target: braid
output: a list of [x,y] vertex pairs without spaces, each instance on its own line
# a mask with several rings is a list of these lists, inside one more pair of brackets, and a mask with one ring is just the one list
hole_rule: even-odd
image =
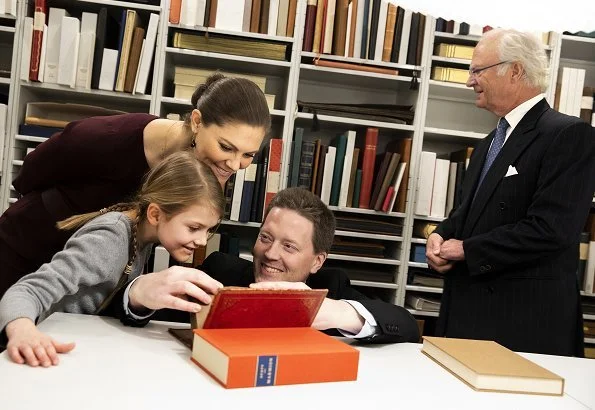
[[138,227],[142,219],[143,214],[147,207],[147,204],[142,204],[138,201],[135,206],[136,216],[131,226],[131,237],[129,253],[129,260],[124,270],[124,274],[128,275],[132,272],[132,267],[136,258],[138,251],[138,238],[137,240]]

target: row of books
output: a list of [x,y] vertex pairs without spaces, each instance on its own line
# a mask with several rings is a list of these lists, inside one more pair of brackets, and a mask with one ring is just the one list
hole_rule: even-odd
[[460,204],[461,198],[461,190],[463,178],[473,149],[469,147],[465,149],[460,150],[450,153],[449,159],[438,158],[436,152],[422,151],[420,161],[420,170],[418,176],[418,180],[415,207],[415,214],[420,216],[443,217],[449,214],[452,209]]
[[179,66],[174,66],[174,98],[179,99],[191,101],[190,100],[198,84],[203,84],[209,76],[216,72],[220,72],[226,76],[237,78],[245,78],[250,80],[256,84],[265,95],[269,109],[274,109],[275,98],[275,94],[266,94],[266,87],[267,77],[263,76],[218,70]]
[[366,128],[365,137],[357,139],[356,131],[351,130],[339,135],[328,145],[317,139],[313,141],[304,140],[304,129],[299,127],[295,129],[291,158],[291,166],[288,185],[302,187],[316,194],[327,204],[333,206],[372,209],[385,212],[404,212],[404,202],[407,190],[407,175],[410,158],[412,139],[408,138],[401,139],[388,146],[385,152],[376,159],[376,150],[378,143],[378,128]]
[[170,6],[169,22],[173,24],[179,24],[183,26],[192,27],[198,26],[211,27],[224,30],[249,32],[280,36],[293,37],[297,4],[297,0],[172,0]]
[[74,88],[111,90],[133,93],[146,93],[155,46],[159,19],[159,14],[150,14],[147,24],[142,23],[140,17],[135,10],[127,9],[122,10],[119,22],[112,17],[107,8],[102,7],[98,13],[85,12],[79,17],[71,16],[67,9],[51,7],[46,21],[45,6],[37,7],[38,1],[36,0],[36,16],[41,16],[44,25],[36,28],[33,17],[25,17],[24,25],[23,57],[21,63],[21,80],[65,85]]
[[577,68],[563,67],[562,74],[556,89],[554,106],[559,112],[579,117],[591,125],[595,125],[595,115],[593,115],[594,107],[594,95],[595,89],[592,87],[585,87],[585,80],[586,70]]
[[180,30],[175,30],[171,42],[171,47],[207,52],[227,54],[282,61],[289,61],[288,49],[287,44],[280,42],[257,39],[242,38],[214,33],[191,33]]
[[8,14],[14,16],[18,15],[17,14],[17,0],[0,0],[0,15],[4,14]]
[[280,187],[280,175],[283,144],[281,139],[271,139],[267,145],[258,155],[254,162],[245,169],[238,170],[227,182],[225,188],[226,206],[224,218],[232,221],[247,222],[262,222],[263,213],[271,199],[278,191]]
[[396,6],[387,0],[308,0],[304,33],[303,50],[314,52],[403,64],[420,65],[423,43],[426,15]]
[[[494,28],[488,25],[483,26],[475,24],[469,24],[465,22],[460,22],[452,20],[445,20],[444,18],[438,17],[436,20],[435,31],[439,33],[447,33],[464,36],[465,35],[480,37],[484,33]],[[549,44],[551,32],[544,32],[536,31],[532,33],[542,40],[543,44]]]

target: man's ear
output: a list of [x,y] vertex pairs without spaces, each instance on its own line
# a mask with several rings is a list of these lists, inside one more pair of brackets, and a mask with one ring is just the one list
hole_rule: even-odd
[[199,109],[193,109],[192,113],[191,114],[191,120],[190,122],[192,133],[195,134],[198,132],[198,128],[202,121],[202,115]]
[[525,71],[523,67],[520,63],[516,62],[511,65],[510,71],[511,69],[511,74],[513,81],[517,82],[522,80],[524,79]]
[[327,253],[325,252],[321,252],[316,255],[312,263],[312,265],[310,269],[310,274],[315,274],[323,265],[327,257]]
[[155,226],[158,224],[160,219],[164,217],[164,215],[158,205],[154,203],[150,203],[146,211],[146,215],[147,219],[150,225]]

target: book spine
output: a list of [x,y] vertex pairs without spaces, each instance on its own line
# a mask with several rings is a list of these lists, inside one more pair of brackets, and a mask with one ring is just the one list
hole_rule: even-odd
[[378,137],[378,128],[368,128],[366,132],[364,154],[363,152],[361,190],[359,198],[359,208],[369,209],[370,203],[374,173],[374,167]]
[[180,14],[181,10],[182,0],[171,0],[170,4],[169,17],[169,22],[172,24],[179,24],[180,22]]
[[306,11],[305,25],[304,30],[304,37],[302,49],[306,52],[311,52],[313,48],[313,43],[315,26],[316,20],[317,8],[318,8],[316,0],[308,0]]
[[46,0],[35,0],[34,8],[33,27],[31,50],[31,56],[29,72],[29,79],[32,81],[41,81],[39,78],[40,65],[41,61],[42,45],[44,28],[46,21]]

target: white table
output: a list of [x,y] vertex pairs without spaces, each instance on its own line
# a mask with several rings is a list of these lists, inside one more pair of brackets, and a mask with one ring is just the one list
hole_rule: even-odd
[[166,332],[171,323],[153,322],[143,329],[125,327],[116,320],[101,317],[56,313],[40,325],[41,330],[64,342],[76,341],[77,346],[70,354],[62,355],[60,366],[48,368],[33,368],[12,363],[5,352],[0,356],[0,408],[9,410],[26,409],[86,409],[225,409],[259,409],[268,408],[295,409],[362,409],[375,408],[398,409],[547,409],[595,409],[595,360],[528,354],[523,355],[566,378],[565,396],[557,397],[534,395],[476,392],[421,353],[419,344],[372,345],[361,347],[358,381],[226,390],[189,360],[190,351]]

